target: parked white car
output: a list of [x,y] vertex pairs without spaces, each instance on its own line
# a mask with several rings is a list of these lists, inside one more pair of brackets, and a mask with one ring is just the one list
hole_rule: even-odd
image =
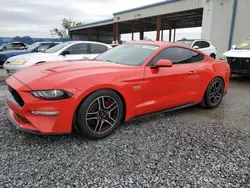
[[6,61],[3,66],[3,67],[7,72],[8,74],[12,74],[27,67],[40,63],[45,62],[55,61],[74,60],[89,59],[93,59],[100,54],[112,48],[111,46],[103,43],[86,41],[73,41],[69,42],[66,42],[62,43],[43,52],[39,53],[33,53],[15,56],[8,59]]
[[246,74],[250,75],[250,38],[248,39],[237,46],[238,45],[233,45],[231,50],[224,53],[222,59],[228,62],[230,66],[232,75],[233,74]]
[[215,46],[210,42],[206,40],[200,39],[194,40],[190,39],[187,39],[183,40],[178,40],[176,43],[184,44],[199,50],[215,59],[217,54],[217,50]]

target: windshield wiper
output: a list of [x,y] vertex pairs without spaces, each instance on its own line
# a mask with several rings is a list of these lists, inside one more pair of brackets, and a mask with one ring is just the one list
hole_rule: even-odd
[[109,62],[113,63],[118,64],[117,62],[110,60],[105,60],[105,62]]

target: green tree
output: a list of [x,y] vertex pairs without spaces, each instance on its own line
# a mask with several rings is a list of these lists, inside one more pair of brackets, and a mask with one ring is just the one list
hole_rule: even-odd
[[54,36],[58,36],[60,38],[66,38],[66,39],[70,38],[68,31],[68,30],[70,27],[74,27],[77,26],[82,25],[82,22],[80,22],[74,21],[70,16],[67,20],[67,18],[64,18],[62,21],[61,27],[60,29],[56,28],[55,28],[51,30],[50,31],[51,35]]

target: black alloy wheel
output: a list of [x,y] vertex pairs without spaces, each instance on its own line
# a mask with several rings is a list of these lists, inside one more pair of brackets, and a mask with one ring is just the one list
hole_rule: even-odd
[[93,140],[102,138],[112,133],[117,127],[121,123],[123,116],[123,103],[119,95],[115,91],[107,89],[102,89],[104,90],[99,90],[89,95],[81,104],[78,110],[76,118],[76,122],[78,130],[86,137]]

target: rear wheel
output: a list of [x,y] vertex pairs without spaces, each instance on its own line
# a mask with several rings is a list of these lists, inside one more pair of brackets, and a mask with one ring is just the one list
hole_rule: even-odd
[[212,80],[207,88],[203,99],[201,103],[201,106],[209,108],[216,108],[221,102],[223,98],[224,94],[224,83],[222,79],[220,78],[216,78]]
[[212,54],[209,56],[213,58],[216,59],[216,55],[215,54]]
[[115,91],[107,89],[102,89],[104,90],[99,90],[91,94],[81,103],[76,116],[76,121],[78,129],[83,135],[89,139],[96,140],[107,136],[111,134],[120,124],[122,120],[123,114],[123,103],[119,95]]

